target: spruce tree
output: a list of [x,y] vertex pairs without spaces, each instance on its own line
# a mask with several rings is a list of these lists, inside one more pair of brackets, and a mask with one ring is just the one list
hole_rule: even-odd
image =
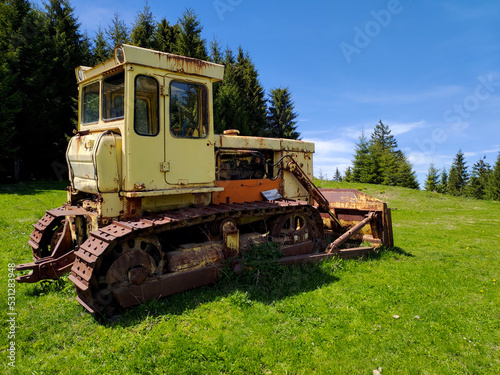
[[429,192],[438,191],[439,178],[439,174],[433,163],[431,163],[426,177],[425,188],[426,191],[431,191]]
[[217,64],[222,64],[224,63],[224,59],[219,42],[214,37],[214,39],[210,44],[210,52],[209,61],[213,62]]
[[419,184],[414,170],[411,164],[404,154],[402,152],[397,154],[397,168],[396,172],[397,176],[396,180],[397,180],[396,186],[404,187],[414,189],[419,189]]
[[125,22],[120,17],[118,12],[115,12],[112,21],[111,25],[108,26],[107,31],[107,36],[112,51],[119,44],[129,43],[128,31],[128,27],[127,27]]
[[391,131],[388,126],[384,124],[380,119],[379,122],[375,127],[371,137],[370,143],[378,146],[381,150],[389,152],[396,150],[398,146],[395,137],[391,133]]
[[29,34],[29,40],[20,48],[26,52],[30,51],[25,57],[20,68],[26,71],[22,74],[27,78],[24,83],[19,82],[19,89],[25,96],[21,117],[16,123],[29,137],[21,138],[19,152],[22,177],[55,177],[51,166],[55,163],[65,165],[65,153],[68,137],[72,134],[76,118],[76,104],[77,90],[74,72],[76,65],[89,65],[90,59],[88,40],[79,30],[77,19],[68,1],[62,0],[51,0],[45,4],[45,11],[34,11],[27,14],[34,31]]
[[92,56],[92,66],[98,65],[100,63],[104,62],[112,57],[113,50],[109,46],[107,41],[105,35],[103,28],[99,26],[93,41]]
[[180,33],[180,27],[176,24],[171,26],[167,20],[164,17],[157,25],[153,37],[153,43],[154,49],[160,51],[170,53],[175,53],[176,46],[178,37]]
[[446,194],[448,191],[448,173],[446,170],[446,168],[443,168],[438,186],[437,185],[437,190],[439,193]]
[[297,139],[300,134],[296,130],[296,121],[297,115],[294,111],[294,104],[291,97],[291,93],[288,88],[276,88],[271,91],[268,110],[268,132],[269,136],[278,138]]
[[134,23],[130,37],[132,44],[140,47],[149,48],[154,48],[155,41],[154,36],[156,28],[156,23],[153,15],[147,1],[146,2],[143,11],[138,14]]
[[350,166],[349,165],[346,169],[344,176],[343,181],[348,182],[353,182],[352,177],[352,170]]
[[370,150],[368,141],[365,136],[363,131],[359,139],[359,142],[356,144],[355,153],[352,170],[352,174],[350,178],[351,182],[356,182],[371,183],[371,167]]
[[395,138],[391,133],[390,128],[379,119],[379,123],[375,127],[370,140],[370,157],[371,161],[370,170],[370,183],[389,185],[394,186],[398,185],[397,174],[398,168],[405,166],[398,166],[398,161],[401,160],[401,155],[397,155],[397,142]]
[[486,156],[485,156],[474,164],[472,168],[471,174],[466,186],[465,191],[466,195],[473,198],[480,199],[485,199],[487,194],[489,180],[491,173],[491,166],[485,162]]
[[74,128],[77,91],[74,73],[75,66],[85,65],[89,62],[88,49],[84,36],[80,33],[77,19],[72,8],[67,0],[50,0],[46,7],[46,34],[49,38],[50,48],[44,55],[48,57],[46,70],[47,78],[44,89],[46,97],[55,99],[43,106],[42,110],[45,116],[45,125],[41,131],[46,139],[50,139],[54,148],[53,153],[47,153],[47,157],[55,159],[64,156],[67,143],[67,136],[71,135]]
[[352,175],[352,181],[376,184],[380,184],[413,188],[418,190],[419,186],[415,172],[411,164],[402,151],[397,149],[397,142],[395,138],[391,133],[390,129],[380,120],[374,129],[369,141],[367,141],[363,134],[359,142],[356,146],[355,158],[353,162]]
[[339,182],[341,182],[343,179],[341,173],[340,174],[339,170],[337,166],[333,180]]
[[494,169],[491,173],[489,179],[487,187],[487,192],[486,197],[489,199],[500,201],[500,153],[499,153],[496,161]]
[[205,40],[200,36],[203,28],[200,21],[198,19],[198,15],[191,9],[186,9],[182,16],[179,20],[178,23],[180,27],[180,33],[177,39],[175,53],[184,56],[191,57],[203,60],[207,60],[208,56],[206,51]]
[[0,146],[2,150],[0,154],[0,181],[4,181],[7,177],[19,179],[18,170],[14,166],[19,156],[19,135],[18,130],[23,128],[19,126],[20,115],[22,111],[25,97],[24,93],[19,89],[23,87],[23,80],[27,78],[22,76],[20,67],[23,56],[19,48],[26,45],[27,41],[22,32],[26,25],[26,18],[31,9],[28,1],[13,1],[9,3],[0,2],[0,47]]
[[214,92],[214,122],[215,132],[221,134],[224,130],[231,129],[238,129],[242,135],[250,135],[249,118],[242,93],[236,81],[236,73],[235,58],[233,52],[228,48],[225,52],[224,56],[225,74],[224,80],[216,88]]
[[264,90],[259,80],[257,71],[248,53],[245,53],[241,47],[239,47],[235,65],[234,78],[237,87],[243,100],[245,111],[248,117],[248,125],[249,135],[258,136],[265,136],[267,131],[268,124],[267,119],[267,110]]
[[452,195],[459,196],[463,195],[465,187],[467,183],[469,177],[465,160],[464,155],[461,148],[456,155],[449,173],[448,182],[448,193]]

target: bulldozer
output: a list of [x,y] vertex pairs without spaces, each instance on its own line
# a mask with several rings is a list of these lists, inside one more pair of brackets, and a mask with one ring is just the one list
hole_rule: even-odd
[[318,262],[330,258],[359,256],[381,246],[393,247],[391,212],[385,202],[353,189],[318,189],[313,182],[313,163],[314,143],[297,140],[243,136],[236,130],[227,130],[222,134],[214,134],[213,84],[224,79],[224,65],[123,44],[115,47],[113,58],[94,67],[79,66],[75,70],[78,87],[78,127],[68,144],[66,155],[70,182],[67,192],[67,202],[60,207],[48,210],[35,225],[29,241],[34,262],[17,265],[15,270],[24,271],[16,280],[22,283],[32,283],[48,279],[57,279],[69,272],[68,279],[74,284],[77,300],[90,314],[111,315],[117,310],[212,283],[217,280],[223,266],[229,264],[235,271],[244,266],[246,252],[253,245],[270,241],[277,244],[280,256],[277,262],[286,265]]

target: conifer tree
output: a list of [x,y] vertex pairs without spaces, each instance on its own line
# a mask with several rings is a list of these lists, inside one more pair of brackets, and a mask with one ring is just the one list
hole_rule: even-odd
[[107,41],[105,35],[103,28],[99,25],[99,26],[93,41],[92,56],[92,67],[107,60],[112,57],[112,50],[109,46]]
[[395,137],[391,133],[391,131],[388,126],[384,124],[381,120],[376,125],[372,134],[370,143],[378,146],[382,150],[386,152],[390,152],[396,150],[398,146]]
[[426,191],[430,191],[431,192],[436,191],[438,190],[439,178],[439,174],[433,163],[431,163],[426,177],[425,188]]
[[[72,8],[67,0],[51,0],[46,3],[44,13],[36,12],[39,22],[35,33],[30,40],[30,44],[34,45],[36,49],[30,59],[33,67],[29,75],[32,81],[29,86],[25,88],[29,94],[30,107],[26,114],[30,116],[31,122],[23,131],[29,133],[30,137],[24,139],[21,145],[21,155],[29,169],[30,174],[35,177],[40,175],[53,176],[51,165],[56,162],[64,166],[67,138],[72,134],[76,119],[76,104],[77,90],[74,73],[75,66],[86,65],[90,62],[88,39],[80,33],[77,19]],[[44,152],[40,153],[41,148]]]
[[446,170],[446,168],[443,168],[443,170],[441,174],[439,183],[437,187],[437,191],[440,193],[445,194],[448,192],[448,173]]
[[370,170],[370,183],[389,185],[395,186],[398,185],[397,177],[398,165],[398,160],[401,160],[401,155],[397,155],[397,142],[395,138],[392,134],[388,126],[384,124],[379,119],[379,123],[375,127],[370,140],[370,157],[371,161]]
[[236,73],[235,58],[233,52],[228,48],[225,52],[224,56],[225,74],[224,80],[219,84],[214,92],[214,113],[215,133],[221,133],[227,129],[238,129],[242,135],[250,135],[248,114],[246,110],[243,96],[236,82]]
[[[224,64],[224,58],[223,53],[221,50],[220,45],[215,38],[210,44],[210,52],[209,61],[213,62],[217,64]],[[215,102],[217,102],[217,98],[219,93],[220,88],[223,84],[223,81],[217,81],[219,82],[214,82],[212,87],[214,100],[214,112],[215,110]],[[223,110],[223,107],[219,107],[218,110]],[[227,77],[227,73],[225,76]],[[217,128],[217,123],[216,126]]]
[[300,134],[296,130],[296,121],[297,115],[294,111],[294,104],[291,97],[291,94],[288,88],[276,88],[271,91],[268,110],[268,133],[271,137],[293,139],[297,139]]
[[176,44],[175,53],[184,56],[191,57],[203,60],[207,60],[208,56],[206,50],[205,40],[200,36],[203,28],[197,14],[191,9],[186,9],[182,16],[179,20],[178,23],[180,27],[180,33],[177,39]]
[[487,192],[486,197],[489,199],[500,201],[500,153],[499,153],[493,170],[490,175],[487,187]]
[[2,150],[0,154],[0,182],[8,176],[17,180],[19,176],[18,169],[14,167],[19,157],[18,129],[22,129],[19,122],[26,97],[19,87],[23,87],[24,78],[22,74],[21,62],[24,57],[23,50],[27,43],[23,30],[26,26],[26,19],[31,9],[28,1],[13,1],[9,3],[0,1],[0,48],[0,146]]
[[128,31],[128,27],[127,27],[125,22],[120,17],[118,12],[115,12],[112,21],[111,25],[108,26],[107,31],[107,35],[109,42],[111,50],[112,50],[118,45],[126,43],[129,43]]
[[154,48],[155,41],[154,38],[156,27],[155,20],[147,1],[146,2],[143,11],[138,14],[134,23],[130,37],[132,44],[140,47],[149,48]]
[[356,182],[371,183],[371,169],[372,169],[370,157],[370,150],[368,141],[365,136],[363,131],[359,139],[359,141],[356,145],[351,178],[350,178],[352,182]]
[[154,49],[164,52],[171,53],[175,53],[176,45],[178,37],[180,33],[180,27],[176,24],[171,26],[167,20],[164,17],[157,25],[153,37],[153,41]]
[[397,154],[397,168],[396,172],[397,176],[396,180],[397,182],[395,186],[405,187],[413,189],[419,189],[419,184],[414,170],[411,164],[404,154],[401,152]]
[[380,121],[375,127],[369,141],[363,135],[356,147],[355,158],[353,162],[352,175],[352,181],[406,187],[418,189],[419,185],[415,173],[411,164],[402,151],[397,149],[397,142],[388,127]]
[[448,193],[452,195],[459,196],[463,195],[465,187],[467,183],[469,177],[465,160],[464,155],[461,148],[456,155],[449,173],[448,182]]
[[268,124],[267,119],[267,111],[264,90],[259,80],[257,71],[248,53],[245,53],[241,47],[239,47],[235,65],[234,77],[235,83],[239,90],[248,119],[248,135],[259,136],[266,136]]
[[346,169],[344,176],[343,181],[348,182],[353,182],[352,179],[352,170],[350,166],[349,165]]
[[333,180],[339,182],[341,182],[343,179],[341,173],[340,174],[339,170],[337,166]]
[[213,62],[217,64],[223,64],[224,62],[223,53],[222,53],[220,45],[216,38],[210,43],[210,54],[209,61]]
[[465,191],[466,195],[473,198],[480,199],[485,199],[487,194],[489,179],[491,172],[491,166],[485,162],[486,156],[485,156],[474,164],[472,168],[471,174],[466,186]]

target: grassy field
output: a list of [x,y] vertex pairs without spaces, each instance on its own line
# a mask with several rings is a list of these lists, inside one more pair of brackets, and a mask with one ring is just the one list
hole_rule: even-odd
[[421,191],[357,184],[352,185],[328,183],[328,187],[345,187],[356,188],[387,201],[392,209],[396,249],[384,251],[367,259],[346,261],[332,260],[318,265],[268,269],[264,273],[222,278],[218,283],[129,309],[113,320],[98,322],[75,301],[72,286],[67,280],[39,285],[16,285],[15,306],[15,369],[8,365],[9,345],[8,264],[31,261],[31,253],[27,243],[33,225],[47,209],[59,206],[66,200],[62,184],[32,183],[0,186],[0,310],[2,314],[0,337],[0,373],[20,374],[372,374],[373,370],[381,367],[384,374],[500,374],[500,202],[487,202],[450,197]]

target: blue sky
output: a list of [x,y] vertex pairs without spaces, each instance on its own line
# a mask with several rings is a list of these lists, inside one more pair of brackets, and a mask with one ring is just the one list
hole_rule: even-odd
[[[390,127],[399,145],[413,164],[422,185],[431,162],[439,169],[449,168],[458,150],[463,149],[469,168],[484,155],[493,166],[500,150],[500,4],[492,0],[465,1],[407,0],[311,1],[282,0],[268,1],[232,0],[150,0],[149,5],[157,20],[165,17],[174,24],[187,7],[196,11],[204,27],[202,36],[209,42],[216,38],[223,47],[228,46],[235,50],[241,45],[250,55],[258,70],[261,82],[266,90],[288,86],[292,92],[298,117],[298,129],[303,139],[316,142],[315,175],[321,172],[331,178],[337,166],[342,173],[351,162],[355,146],[362,131],[370,135],[374,125],[380,120]],[[107,27],[116,11],[130,26],[144,6],[144,1],[119,0],[95,1],[79,0],[72,3],[83,29],[92,37],[99,25]]]

